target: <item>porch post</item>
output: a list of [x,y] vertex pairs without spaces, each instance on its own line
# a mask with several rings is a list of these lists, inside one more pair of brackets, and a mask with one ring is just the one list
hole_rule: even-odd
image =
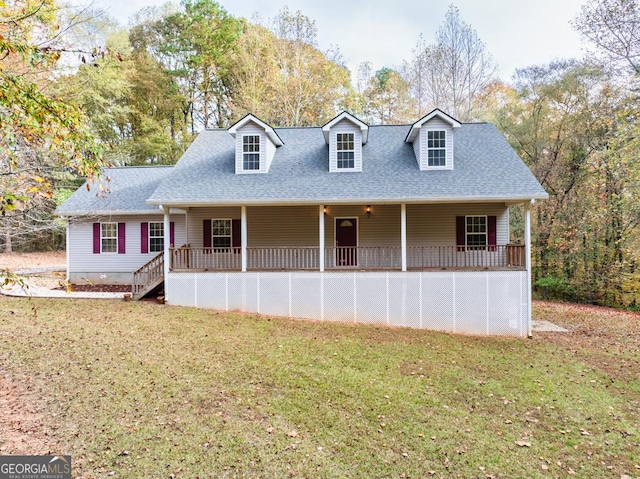
[[164,246],[164,272],[165,282],[170,270],[171,261],[170,244],[170,207],[164,206],[160,206],[164,214],[163,230],[164,234],[164,238],[163,242]]
[[531,259],[531,215],[530,210],[533,200],[524,203],[525,221],[524,227],[525,253],[525,262],[527,277],[527,334],[530,338],[532,335],[532,282]]
[[405,272],[407,271],[407,242],[406,219],[406,204],[402,202],[401,207],[401,251],[402,271]]
[[324,205],[320,205],[319,208],[319,271],[324,273],[325,265],[325,222]]
[[246,206],[242,205],[241,208],[241,271],[246,273],[247,269],[247,215]]

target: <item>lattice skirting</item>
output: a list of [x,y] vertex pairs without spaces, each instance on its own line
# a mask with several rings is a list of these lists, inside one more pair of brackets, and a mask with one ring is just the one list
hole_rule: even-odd
[[527,291],[529,284],[526,271],[454,272],[275,272],[219,273],[170,272],[165,281],[165,296],[168,304],[209,308],[221,310],[253,312],[269,315],[320,320],[390,325],[474,334],[526,336],[528,332],[529,308]]

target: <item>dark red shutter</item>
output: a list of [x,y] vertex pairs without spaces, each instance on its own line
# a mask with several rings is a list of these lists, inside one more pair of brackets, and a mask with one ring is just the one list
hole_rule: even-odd
[[126,254],[126,237],[125,233],[126,229],[126,224],[124,223],[118,223],[118,254]]
[[174,222],[170,222],[170,247],[174,247],[175,245],[175,224]]
[[456,243],[458,246],[458,251],[464,251],[464,247],[466,243],[466,224],[464,216],[456,216]]
[[208,219],[204,219],[206,220],[203,220],[203,247],[208,248],[212,247],[212,220]]
[[241,246],[241,220],[239,219],[233,219],[232,222],[232,247],[235,248],[240,248]]
[[100,254],[101,252],[101,227],[100,223],[93,223],[93,253],[96,254]]
[[142,222],[141,225],[141,253],[145,254],[149,252],[149,251],[148,244],[149,246],[148,235],[149,231],[148,230],[148,223],[146,222]]
[[494,248],[488,248],[492,251],[496,250],[495,246],[497,245],[497,216],[488,216],[487,221],[488,219],[488,245]]

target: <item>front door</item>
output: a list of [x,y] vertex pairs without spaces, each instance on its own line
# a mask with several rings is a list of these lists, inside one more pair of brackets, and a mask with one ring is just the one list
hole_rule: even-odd
[[336,249],[336,266],[357,266],[357,218],[335,218],[335,225]]

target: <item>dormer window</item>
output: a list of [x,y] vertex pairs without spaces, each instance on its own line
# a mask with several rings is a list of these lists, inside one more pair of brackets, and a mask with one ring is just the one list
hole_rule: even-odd
[[453,161],[454,157],[453,153],[454,147],[454,130],[462,126],[458,121],[438,109],[436,109],[412,125],[406,138],[405,142],[412,144],[415,154],[419,169],[423,171],[432,170],[448,170],[454,168]]
[[256,170],[260,170],[260,135],[243,135],[243,171]]
[[337,169],[353,169],[355,165],[354,133],[337,133],[336,143],[337,163]]
[[430,167],[446,167],[446,130],[433,130],[431,131],[427,131],[427,143],[428,165]]
[[274,129],[253,115],[249,114],[228,129],[229,134],[235,139],[235,174],[253,174],[268,173],[272,162],[275,156],[276,149],[284,144]]

